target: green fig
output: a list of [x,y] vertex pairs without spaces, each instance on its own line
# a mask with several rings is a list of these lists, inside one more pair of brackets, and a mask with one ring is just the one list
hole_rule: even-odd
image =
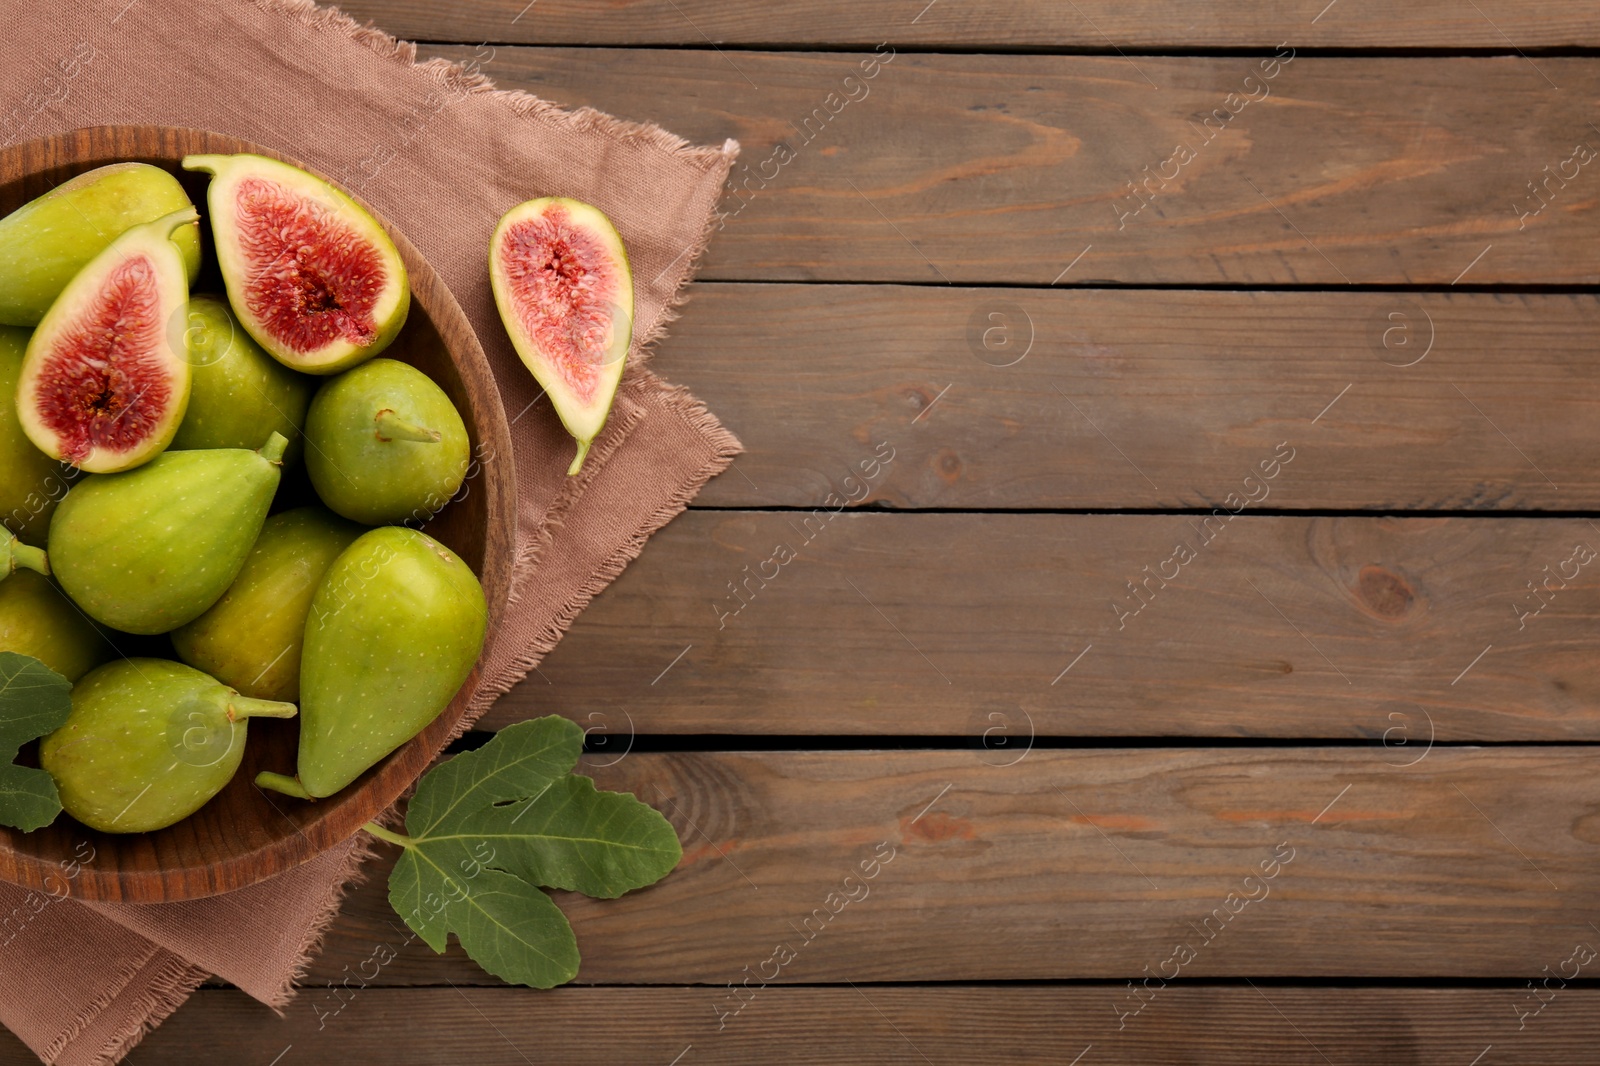
[[[194,206],[174,176],[154,166],[140,163],[117,163],[80,174],[0,220],[0,324],[32,327],[38,324],[73,277],[127,229]],[[176,235],[189,285],[197,278],[201,263],[201,245],[198,232],[191,228]]]
[[16,389],[16,410],[22,428],[34,445],[48,455],[92,473],[118,472],[143,464],[165,449],[183,420],[192,380],[181,330],[188,301],[188,283],[176,239],[199,221],[193,206],[125,231],[70,281],[30,338]]
[[372,525],[423,522],[446,505],[462,485],[470,460],[470,443],[462,418],[442,389],[418,369],[390,359],[375,359],[325,382],[313,400],[306,421],[308,473],[319,497],[334,511],[350,519]]
[[118,630],[145,635],[166,633],[199,617],[226,592],[242,567],[262,527],[280,479],[281,457],[287,442],[275,432],[261,450],[225,449],[166,453],[131,472],[86,477],[67,494],[52,523],[48,545],[52,569],[65,590],[92,619]]
[[179,658],[249,697],[293,702],[298,700],[302,644],[312,599],[330,565],[366,530],[314,505],[274,515],[267,520],[240,573],[224,595],[205,614],[170,634]]
[[578,448],[567,474],[576,476],[607,419],[622,375],[631,340],[635,307],[632,274],[623,241],[609,219],[597,208],[575,200],[553,197],[528,201],[505,213],[491,239],[489,261],[490,282],[503,323],[521,359],[549,396],[553,406]]
[[299,460],[306,412],[316,385],[314,379],[298,374],[272,359],[241,327],[225,302],[213,295],[191,296],[188,309],[188,349],[192,380],[188,410],[169,447],[175,450],[230,448],[254,448],[272,432],[280,432],[289,442],[283,462],[289,467]]
[[294,704],[245,698],[202,672],[161,659],[123,659],[95,669],[73,687],[71,712],[65,724],[40,742],[40,763],[55,781],[65,811],[88,827],[110,833],[149,832],[169,826],[197,811],[231,781],[242,760],[249,717],[293,717]]
[[191,155],[182,161],[185,169],[212,173],[207,199],[218,261],[231,304],[246,330],[275,358],[291,368],[314,374],[333,374],[376,356],[394,340],[409,314],[410,287],[403,259],[381,224],[351,198],[319,178],[285,163],[257,155]]
[[72,682],[110,656],[112,648],[92,623],[49,578],[29,570],[19,570],[7,580],[0,582],[0,649],[34,657]]
[[16,327],[0,326],[0,523],[15,533],[41,543],[45,541],[50,520],[58,503],[69,487],[65,472],[59,463],[37,449],[22,430],[16,411],[15,392],[30,331]]
[[307,622],[301,670],[301,724],[296,778],[275,774],[258,775],[257,784],[304,798],[321,798],[336,793],[400,745],[419,733],[446,709],[471,672],[484,646],[487,614],[484,594],[475,575],[458,556],[429,536],[400,526],[369,530],[335,561],[314,597]]

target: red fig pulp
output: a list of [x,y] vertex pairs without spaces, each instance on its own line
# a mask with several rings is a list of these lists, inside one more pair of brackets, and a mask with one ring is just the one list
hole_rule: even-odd
[[568,199],[547,198],[526,202],[504,215],[490,243],[490,276],[501,317],[519,355],[551,399],[554,408],[579,447],[568,474],[576,474],[608,417],[630,344],[634,309],[632,276],[622,239],[605,215],[592,206]]
[[33,444],[48,455],[94,473],[116,472],[138,466],[161,452],[172,439],[185,413],[190,387],[190,370],[183,341],[188,283],[185,261],[172,237],[199,218],[192,206],[156,221],[129,229],[86,265],[52,305],[29,342],[20,373],[16,397],[19,422]]
[[187,157],[184,168],[212,172],[208,201],[219,262],[231,304],[248,333],[276,359],[295,370],[329,375],[360,363],[385,349],[404,323],[409,307],[409,282],[397,249],[379,224],[354,201],[320,179],[281,162],[253,155]]

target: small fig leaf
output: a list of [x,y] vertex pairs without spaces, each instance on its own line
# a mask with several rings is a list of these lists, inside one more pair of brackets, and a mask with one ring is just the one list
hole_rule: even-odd
[[50,775],[43,770],[15,765],[14,760],[23,744],[57,730],[65,723],[71,710],[71,683],[36,659],[13,652],[0,652],[0,758],[0,824],[30,832],[50,824],[62,809],[56,785]]
[[423,777],[407,812],[408,837],[396,838],[405,848],[390,877],[390,900],[397,913],[436,951],[443,951],[453,931],[467,954],[491,974],[512,983],[546,989],[573,979],[580,961],[574,934],[561,911],[538,886],[574,890],[599,898],[613,898],[661,879],[675,867],[683,853],[674,829],[658,812],[628,794],[597,791],[591,779],[570,773],[581,751],[583,730],[563,717],[552,716],[508,727],[480,749],[456,757]]

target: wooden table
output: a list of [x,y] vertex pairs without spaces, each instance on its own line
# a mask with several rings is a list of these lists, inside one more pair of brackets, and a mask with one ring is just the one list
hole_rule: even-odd
[[410,938],[384,900],[385,867],[352,896],[284,1019],[228,988],[204,988],[130,1058],[150,1064],[714,1063],[1535,1063],[1596,1061],[1600,918],[1600,668],[1600,443],[1595,294],[1600,213],[1600,8],[1551,0],[1153,2],[742,0],[358,0],[348,9],[442,58],[477,61],[500,86],[661,124],[697,142],[743,142],[725,219],[656,369],[700,394],[749,448],[593,605],[533,677],[498,704],[485,728],[556,711],[594,729],[585,772],[660,806],[683,836],[685,861],[662,885],[611,903],[563,898],[585,957],[577,983],[549,994],[498,986],[454,948],[441,958]]

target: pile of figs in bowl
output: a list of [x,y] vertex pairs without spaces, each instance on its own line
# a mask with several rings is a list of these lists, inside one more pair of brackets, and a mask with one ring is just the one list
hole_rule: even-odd
[[7,511],[0,537],[0,618],[10,643],[74,682],[71,718],[25,754],[54,778],[66,814],[33,833],[0,828],[0,879],[43,889],[72,861],[74,896],[147,902],[200,897],[242,887],[292,868],[343,841],[399,797],[460,726],[508,593],[514,541],[515,475],[504,412],[485,356],[455,300],[405,237],[329,181],[262,147],[205,131],[111,126],[30,142],[0,153],[0,495]]

